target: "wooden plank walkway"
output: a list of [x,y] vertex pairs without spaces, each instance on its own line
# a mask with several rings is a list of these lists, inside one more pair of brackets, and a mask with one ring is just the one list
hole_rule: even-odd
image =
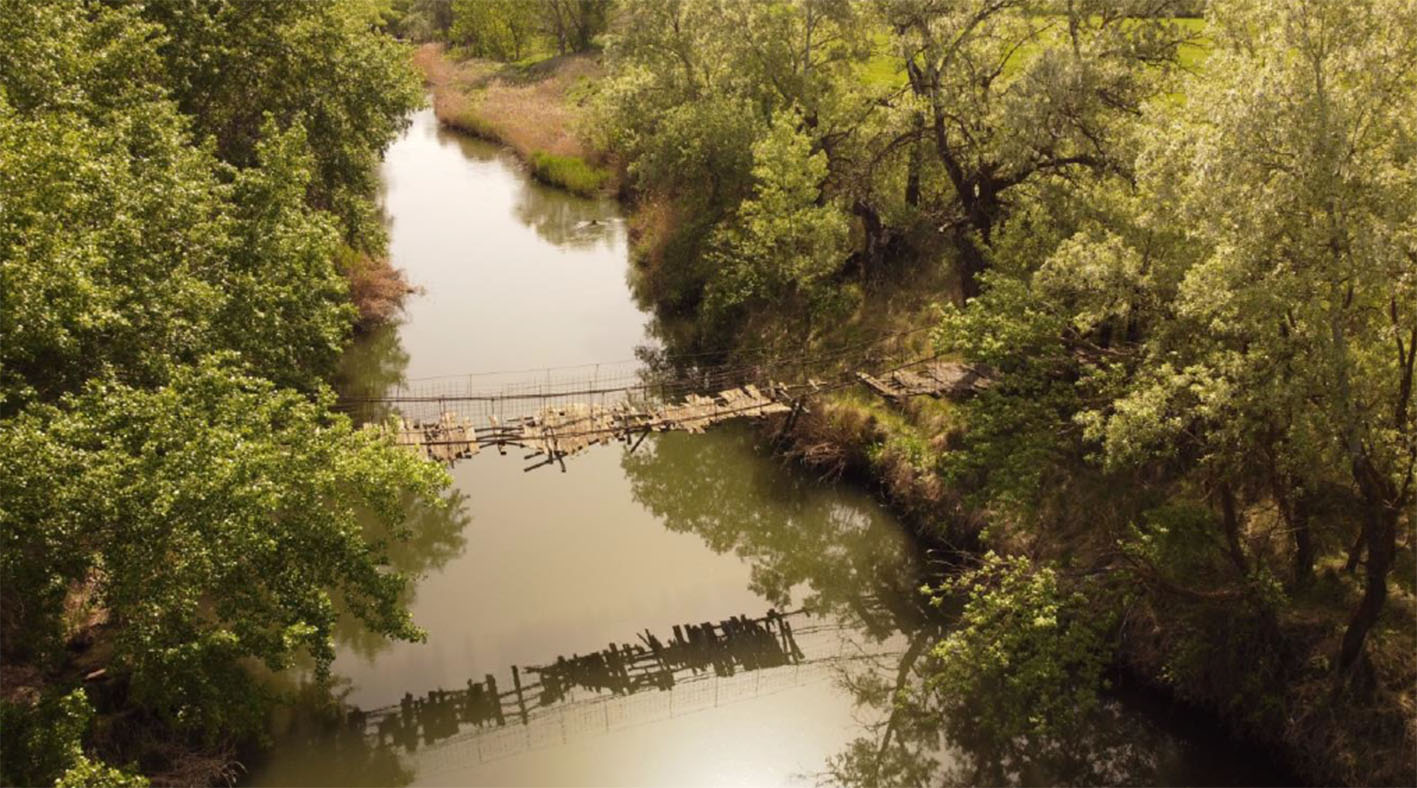
[[989,377],[978,369],[954,362],[937,361],[922,366],[917,370],[906,369],[896,370],[883,379],[861,372],[857,373],[857,378],[876,394],[885,398],[897,401],[916,396],[946,397],[952,399],[959,399],[974,395],[987,388],[990,382]]
[[[635,445],[648,433],[675,430],[698,434],[721,422],[741,418],[758,419],[801,410],[806,399],[832,387],[815,379],[794,387],[775,382],[765,386],[766,391],[752,383],[725,389],[713,395],[689,394],[677,402],[658,404],[633,404],[626,402],[610,405],[578,402],[543,406],[532,415],[502,420],[489,416],[486,424],[477,425],[453,412],[444,410],[436,421],[410,422],[401,419],[395,436],[396,442],[427,458],[450,464],[478,453],[482,447],[495,446],[502,454],[509,445],[530,450],[525,459],[541,459],[526,470],[558,462],[564,471],[564,458],[613,440]],[[991,379],[979,370],[955,362],[931,361],[909,368],[898,368],[879,377],[859,371],[855,377],[875,394],[896,402],[915,396],[958,398],[969,397],[988,387]]]

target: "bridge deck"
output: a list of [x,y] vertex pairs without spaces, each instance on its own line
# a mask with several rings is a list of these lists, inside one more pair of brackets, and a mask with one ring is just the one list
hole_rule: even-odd
[[[833,384],[814,379],[795,384],[747,382],[721,389],[714,394],[686,393],[670,401],[656,401],[649,396],[632,397],[632,389],[587,389],[560,394],[549,392],[541,396],[547,403],[525,415],[499,419],[490,405],[479,417],[467,418],[447,408],[434,419],[412,420],[401,417],[394,429],[396,442],[425,457],[450,464],[478,453],[484,447],[494,447],[503,454],[508,446],[529,450],[525,460],[539,459],[526,470],[557,463],[565,470],[564,458],[582,452],[591,446],[618,441],[634,446],[648,433],[675,430],[698,434],[719,423],[734,419],[757,419],[800,411],[810,397],[860,382],[872,392],[894,402],[917,396],[964,398],[989,386],[989,378],[974,367],[931,357],[904,364],[874,376],[862,370]],[[496,395],[465,395],[441,397],[388,397],[378,401],[392,404],[435,403],[444,408],[451,402],[496,403]],[[607,392],[625,395],[619,402],[606,403]],[[505,399],[526,400],[529,395],[518,393]],[[587,398],[593,401],[560,401],[574,397]],[[391,429],[376,424],[373,429]]]

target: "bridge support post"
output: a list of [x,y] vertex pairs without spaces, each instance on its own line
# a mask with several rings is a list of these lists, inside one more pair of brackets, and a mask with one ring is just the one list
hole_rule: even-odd
[[492,674],[485,674],[485,681],[489,695],[492,712],[498,726],[506,725],[501,703],[501,695],[499,694],[495,678]]
[[774,440],[779,445],[784,444],[794,427],[801,413],[805,408],[803,399],[800,397],[792,401],[792,408],[779,429]]
[[528,724],[528,714],[524,697],[523,690],[518,667],[513,664],[512,671],[514,685],[521,721],[524,726]]

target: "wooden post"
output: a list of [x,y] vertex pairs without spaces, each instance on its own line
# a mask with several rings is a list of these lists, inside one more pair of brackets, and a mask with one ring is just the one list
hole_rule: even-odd
[[518,667],[513,664],[512,669],[514,684],[520,716],[523,725],[528,725],[528,715],[524,698]]
[[790,432],[795,426],[796,422],[805,408],[803,399],[799,398],[793,401],[793,408],[788,417],[785,431]]
[[497,725],[501,726],[505,725],[505,721],[502,709],[502,705],[495,678],[492,674],[486,674],[485,677],[489,698]]
[[792,409],[784,420],[775,437],[774,442],[780,445],[786,442],[790,433],[793,428],[803,406],[801,397],[792,401]]
[[804,659],[804,655],[797,644],[789,621],[784,618],[781,622],[783,634],[787,642],[790,646],[790,650],[789,654],[795,663],[799,663]]

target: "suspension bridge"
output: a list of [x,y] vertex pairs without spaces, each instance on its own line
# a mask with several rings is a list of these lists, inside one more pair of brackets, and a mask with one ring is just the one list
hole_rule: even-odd
[[505,455],[509,447],[526,450],[527,470],[558,464],[565,471],[565,458],[593,446],[618,441],[634,450],[650,433],[677,430],[697,434],[716,424],[735,419],[783,418],[782,430],[790,430],[812,397],[858,386],[895,403],[916,396],[957,399],[972,396],[989,385],[988,371],[910,348],[902,340],[919,331],[893,335],[832,352],[771,359],[751,364],[703,365],[682,357],[652,366],[639,361],[503,373],[482,373],[405,382],[384,391],[345,395],[344,405],[375,414],[371,428],[392,432],[397,443],[427,458],[451,464],[490,447]]

